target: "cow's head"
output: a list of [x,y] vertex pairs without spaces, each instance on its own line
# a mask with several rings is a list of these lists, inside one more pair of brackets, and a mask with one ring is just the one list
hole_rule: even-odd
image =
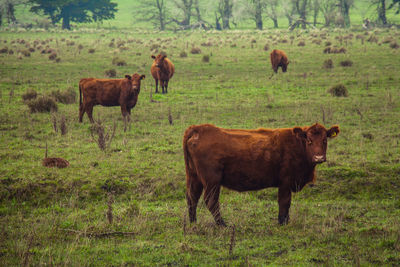
[[141,75],[137,73],[136,73],[131,76],[129,75],[125,75],[125,78],[129,80],[130,81],[132,85],[132,89],[136,91],[140,91],[140,87],[141,79],[142,81],[145,77],[145,75]]
[[164,54],[160,54],[156,56],[153,55],[150,57],[154,59],[155,66],[160,68],[161,67],[162,67],[164,63],[164,59],[168,56]]
[[336,137],[339,132],[339,126],[333,126],[328,130],[323,126],[317,123],[309,127],[302,127],[304,128],[297,127],[293,128],[293,132],[299,140],[303,143],[305,147],[306,155],[308,161],[313,164],[317,164],[322,163],[326,161],[327,138],[332,138]]

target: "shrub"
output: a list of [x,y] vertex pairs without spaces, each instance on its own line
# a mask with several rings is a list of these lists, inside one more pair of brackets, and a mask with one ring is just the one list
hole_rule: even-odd
[[338,96],[338,97],[342,96],[347,97],[348,95],[348,91],[346,87],[344,85],[340,84],[338,85],[336,85],[329,89],[329,93],[331,93],[333,97],[334,96]]
[[201,49],[196,47],[194,47],[191,49],[191,53],[194,54],[200,54],[201,53]]
[[390,47],[394,49],[398,49],[399,48],[399,44],[398,46],[397,42],[393,41],[395,42],[390,43]]
[[210,59],[209,55],[204,55],[202,59],[202,61],[207,63],[207,61],[208,63]]
[[42,96],[35,99],[28,101],[27,104],[30,109],[31,114],[32,113],[39,112],[43,113],[44,112],[48,112],[57,111],[58,109],[57,105],[54,99],[48,96]]
[[113,65],[120,66],[125,66],[127,65],[126,61],[117,57],[115,58],[113,58],[112,63]]
[[329,69],[333,68],[333,63],[332,59],[328,59],[324,61],[323,66],[324,68]]
[[57,53],[54,52],[49,55],[49,60],[55,60],[57,57]]
[[76,99],[76,91],[72,89],[67,89],[69,90],[62,91],[56,90],[58,91],[53,91],[51,92],[51,96],[58,102],[65,104],[70,104],[75,103]]
[[182,58],[187,57],[187,53],[184,51],[180,52],[180,55],[178,55]]
[[37,97],[37,93],[36,91],[32,89],[28,89],[22,96],[22,98],[24,102],[27,101],[34,99]]
[[341,66],[345,67],[349,67],[353,65],[353,62],[350,60],[343,60],[345,61],[341,61],[340,64]]
[[112,77],[116,77],[116,70],[114,69],[109,69],[111,70],[106,70],[105,73],[105,75],[112,78]]

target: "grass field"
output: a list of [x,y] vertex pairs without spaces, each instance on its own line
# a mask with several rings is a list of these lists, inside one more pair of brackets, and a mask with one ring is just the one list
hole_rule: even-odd
[[[400,261],[400,131],[399,127],[400,107],[400,55],[394,44],[399,43],[400,30],[378,29],[370,32],[330,31],[250,31],[157,33],[150,31],[124,31],[90,30],[75,32],[2,32],[0,48],[13,49],[13,54],[1,53],[0,141],[0,261],[2,266],[55,265],[75,266],[236,265],[398,265]],[[341,133],[328,144],[327,162],[317,167],[317,184],[294,195],[290,212],[291,220],[286,227],[277,224],[277,190],[273,188],[255,192],[239,193],[227,190],[221,191],[221,211],[230,228],[217,227],[202,200],[198,210],[198,223],[191,225],[186,220],[185,173],[182,149],[183,131],[192,124],[209,123],[228,128],[288,127],[310,125],[317,121],[327,126],[340,124]],[[124,133],[120,108],[95,106],[94,119],[100,118],[109,133],[116,122],[116,133],[107,151],[101,151],[90,133],[91,126],[86,115],[82,124],[78,123],[78,102],[71,104],[58,104],[58,113],[31,113],[21,97],[30,89],[42,95],[47,95],[54,91],[78,90],[78,81],[84,77],[105,77],[105,70],[115,69],[118,77],[137,72],[145,75],[137,106],[133,110],[131,127]],[[150,74],[151,55],[164,50],[175,64],[176,70],[167,95],[154,94],[154,82]],[[276,47],[285,50],[291,62],[287,73],[273,74],[269,61],[269,52]],[[49,157],[61,157],[70,161],[70,167],[63,169],[42,167],[46,144]],[[348,90],[348,97],[334,97],[327,91],[336,84],[343,84]],[[332,47],[345,48],[345,54],[323,54],[327,41]],[[54,130],[54,119],[59,129],[62,116],[66,119],[66,135]],[[47,47],[61,59],[56,62],[40,52]],[[113,58],[125,59],[127,66],[112,65]],[[333,60],[333,68],[324,68],[324,60]],[[201,54],[190,54],[192,47],[201,48]],[[352,66],[342,67],[340,61],[351,60]],[[111,224],[106,215],[111,206],[113,217]],[[131,234],[102,236],[112,232],[123,232]],[[209,63],[202,60],[204,55],[209,55]],[[170,113],[173,119],[172,125],[167,121]],[[29,47],[35,50],[26,57]],[[186,51],[187,57],[179,56]]]

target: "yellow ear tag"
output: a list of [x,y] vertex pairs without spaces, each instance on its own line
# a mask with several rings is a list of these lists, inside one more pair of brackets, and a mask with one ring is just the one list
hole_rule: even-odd
[[333,132],[331,136],[331,137],[335,137],[336,136],[336,132]]

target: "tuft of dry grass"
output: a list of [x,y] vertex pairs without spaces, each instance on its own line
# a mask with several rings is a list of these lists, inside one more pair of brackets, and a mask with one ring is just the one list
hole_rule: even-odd
[[264,51],[268,51],[269,49],[269,44],[265,44],[265,46],[263,48]]
[[346,67],[351,67],[353,64],[354,63],[350,60],[343,60],[345,61],[341,61],[340,64],[341,66]]
[[346,87],[342,84],[339,84],[334,86],[329,89],[329,94],[330,92],[332,96],[342,97],[340,96],[347,97],[348,95],[348,91]]
[[48,96],[43,96],[39,97],[36,97],[38,98],[26,102],[29,108],[31,113],[35,113],[38,112],[42,113],[47,112],[54,112],[58,110],[58,107],[55,100],[52,98]]
[[191,52],[190,50],[191,54],[200,54],[201,53],[201,49],[196,47],[192,47]]
[[328,59],[324,61],[323,66],[325,69],[332,69],[333,67],[333,63],[332,59]]
[[69,90],[62,91],[58,90],[54,91],[52,91],[50,95],[54,98],[57,102],[65,104],[72,104],[76,102],[76,91],[72,89],[67,89]]
[[91,54],[95,53],[95,49],[94,48],[90,48],[88,51],[88,53],[92,53]]
[[300,41],[298,44],[298,46],[303,47],[306,45],[304,41]]
[[210,60],[210,56],[208,55],[204,55],[202,59],[202,62],[208,63]]
[[57,57],[57,53],[54,52],[50,54],[48,58],[50,59],[48,60],[55,60]]
[[400,47],[398,43],[395,41],[394,41],[390,43],[390,47],[393,49],[398,49]]
[[183,52],[180,52],[179,56],[182,58],[184,58],[188,56],[186,52],[185,51],[181,51]]
[[111,70],[106,70],[105,73],[105,75],[111,78],[116,77],[116,70],[114,69],[109,69]]
[[113,65],[120,66],[125,66],[127,65],[126,61],[117,57],[115,57],[114,59],[113,57],[112,63]]
[[32,89],[28,89],[23,95],[22,93],[22,98],[24,102],[27,101],[29,101],[33,99],[36,99],[37,95],[37,92],[36,91]]

